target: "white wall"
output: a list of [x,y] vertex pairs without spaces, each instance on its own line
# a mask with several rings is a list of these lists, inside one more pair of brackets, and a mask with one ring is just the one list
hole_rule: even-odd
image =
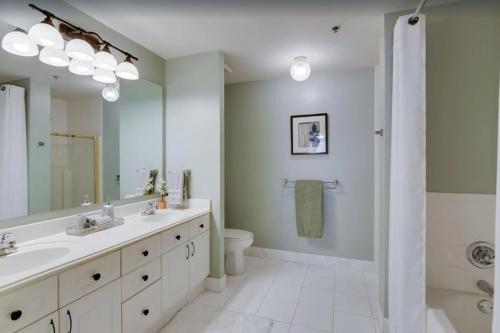
[[224,124],[224,93],[223,54],[217,51],[167,60],[165,64],[166,130],[166,170],[185,169],[192,169],[191,193],[194,198],[209,198],[212,204],[211,243],[211,277],[219,278],[224,275]]
[[495,195],[481,194],[429,193],[427,195],[427,286],[432,287],[457,290],[476,293],[480,292],[476,285],[477,281],[484,279],[494,286],[494,269],[478,269],[467,261],[465,254],[467,246],[476,241],[485,241],[495,244]]

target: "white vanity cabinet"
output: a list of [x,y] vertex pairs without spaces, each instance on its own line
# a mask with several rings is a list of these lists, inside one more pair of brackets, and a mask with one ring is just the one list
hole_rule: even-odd
[[102,332],[111,333],[121,333],[121,280],[118,279],[82,298],[66,306],[59,310],[60,332],[82,333]]
[[15,332],[17,333],[59,333],[59,317],[58,312],[55,312],[43,318],[23,329]]

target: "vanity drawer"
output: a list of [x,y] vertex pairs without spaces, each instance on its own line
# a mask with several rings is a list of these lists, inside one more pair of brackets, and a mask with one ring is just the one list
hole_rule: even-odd
[[156,281],[161,278],[161,265],[160,258],[158,258],[153,261],[129,273],[122,278],[122,300],[126,300],[141,290],[150,285]]
[[210,214],[207,214],[200,217],[194,219],[189,222],[190,226],[190,237],[193,238],[202,233],[208,230],[209,230],[210,218]]
[[190,238],[189,232],[190,230],[190,223],[184,223],[180,225],[166,231],[162,235],[163,249],[163,253],[164,253],[173,248],[189,240]]
[[161,309],[161,279],[152,285],[122,304],[122,333],[153,332],[157,332],[159,328],[158,325],[161,321],[162,316]]
[[15,332],[18,333],[59,333],[59,317],[58,312],[53,312],[53,313],[22,329]]
[[57,310],[58,306],[57,301],[57,275],[50,278],[33,284],[24,288],[15,291],[0,298],[0,332],[12,332],[20,329]]
[[120,277],[120,255],[118,251],[94,260],[62,273],[59,276],[59,306],[62,307],[99,288]]
[[160,256],[161,254],[161,235],[157,235],[135,243],[121,250],[122,270],[122,275],[126,274],[131,271],[148,262]]

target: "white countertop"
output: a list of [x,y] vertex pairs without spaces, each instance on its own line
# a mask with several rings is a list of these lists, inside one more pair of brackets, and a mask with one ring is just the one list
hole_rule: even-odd
[[[94,258],[119,249],[129,244],[166,230],[187,221],[210,212],[210,204],[206,199],[207,204],[185,209],[175,209],[158,210],[156,219],[162,217],[159,221],[151,222],[145,222],[138,212],[124,217],[124,224],[119,226],[84,236],[74,236],[68,235],[64,232],[60,232],[18,244],[18,252],[5,256],[0,257],[0,294],[7,293],[29,283],[37,281]],[[12,265],[16,265],[16,255],[20,255],[33,249],[35,254],[36,250],[50,247],[60,248],[52,252],[68,251],[64,255],[45,264],[32,266],[13,273]],[[15,227],[12,232],[15,236]],[[34,256],[36,261],[36,253]]]

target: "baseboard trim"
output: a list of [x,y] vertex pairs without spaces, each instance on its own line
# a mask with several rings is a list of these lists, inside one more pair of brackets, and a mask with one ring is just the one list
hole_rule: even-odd
[[378,266],[375,261],[370,261],[337,257],[314,254],[301,253],[292,251],[272,249],[256,247],[251,247],[245,251],[246,255],[255,257],[264,258],[310,264],[314,264],[330,266],[334,266],[341,269],[349,269],[354,271],[367,272],[378,272]]
[[212,291],[221,293],[226,287],[227,282],[226,281],[226,275],[225,275],[220,278],[208,277],[206,279],[206,289]]

